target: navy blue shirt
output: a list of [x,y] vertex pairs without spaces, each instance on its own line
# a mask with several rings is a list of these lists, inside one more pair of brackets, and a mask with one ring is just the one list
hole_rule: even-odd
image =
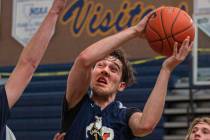
[[134,137],[128,125],[128,121],[130,117],[133,113],[138,111],[138,109],[131,108],[129,109],[123,106],[121,102],[117,101],[113,102],[104,109],[102,110],[92,101],[88,95],[86,95],[77,106],[69,110],[67,102],[64,98],[63,112],[62,117],[62,131],[66,133],[65,140],[120,140],[129,140],[133,138]]
[[0,86],[0,140],[6,140],[6,123],[9,117],[10,111],[7,98],[5,88],[4,86]]

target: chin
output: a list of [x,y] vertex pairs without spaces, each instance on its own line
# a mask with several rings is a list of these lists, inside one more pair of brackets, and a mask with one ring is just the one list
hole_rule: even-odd
[[109,92],[104,88],[99,87],[95,87],[91,90],[93,90],[93,94],[97,96],[107,96],[111,93]]
[[107,95],[107,92],[105,91],[106,90],[100,89],[96,88],[98,89],[93,89],[93,93],[96,95],[100,96]]

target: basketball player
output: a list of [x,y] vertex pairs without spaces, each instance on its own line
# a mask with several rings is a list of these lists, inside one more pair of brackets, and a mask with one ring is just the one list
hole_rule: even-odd
[[208,117],[200,117],[202,118],[198,118],[194,119],[194,120],[191,125],[189,129],[188,130],[187,136],[186,136],[185,140],[210,140],[210,118]]
[[192,45],[189,37],[185,39],[179,51],[177,49],[177,43],[174,44],[174,50],[173,55],[165,60],[160,71],[156,84],[144,108],[143,112],[141,112],[136,108],[127,108],[118,101],[115,101],[116,94],[122,91],[134,82],[134,76],[130,64],[123,54],[119,49],[123,44],[132,39],[138,37],[143,38],[145,26],[150,15],[150,14],[142,19],[138,24],[123,31],[105,38],[91,45],[79,54],[72,67],[68,77],[66,94],[64,99],[62,119],[62,131],[66,133],[65,140],[129,140],[136,136],[138,137],[142,137],[152,132],[160,119],[163,111],[165,99],[167,92],[168,83],[171,73],[175,68],[179,64],[184,60],[191,50]]
[[[58,17],[65,4],[64,0],[54,0],[54,2],[47,16],[37,32],[27,46],[23,50],[21,54],[20,58],[15,68],[5,85],[0,87],[0,140],[6,140],[6,135],[10,135],[8,133],[9,129],[7,129],[6,124],[9,117],[10,111],[11,109],[20,97],[22,94],[27,85],[30,81],[34,72],[41,60],[46,50],[50,40],[52,37],[54,33],[55,26],[58,19]],[[10,138],[8,137],[7,137],[8,140]],[[14,136],[13,139],[15,139]]]

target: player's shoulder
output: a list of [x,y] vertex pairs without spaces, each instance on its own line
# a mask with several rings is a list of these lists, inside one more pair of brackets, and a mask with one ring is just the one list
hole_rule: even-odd
[[123,110],[123,109],[127,109],[128,108],[124,105],[123,104],[123,103],[119,101],[115,101],[116,107],[117,108]]

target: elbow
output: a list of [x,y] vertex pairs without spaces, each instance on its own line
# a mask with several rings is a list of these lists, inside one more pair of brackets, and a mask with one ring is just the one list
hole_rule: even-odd
[[155,127],[156,126],[154,126],[150,124],[146,124],[141,126],[140,126],[133,131],[133,134],[138,137],[142,137],[147,135],[153,132],[153,131]]
[[83,67],[87,68],[92,67],[93,64],[92,64],[88,55],[84,52],[82,52],[82,54],[81,52],[77,58],[76,57],[75,63]]

